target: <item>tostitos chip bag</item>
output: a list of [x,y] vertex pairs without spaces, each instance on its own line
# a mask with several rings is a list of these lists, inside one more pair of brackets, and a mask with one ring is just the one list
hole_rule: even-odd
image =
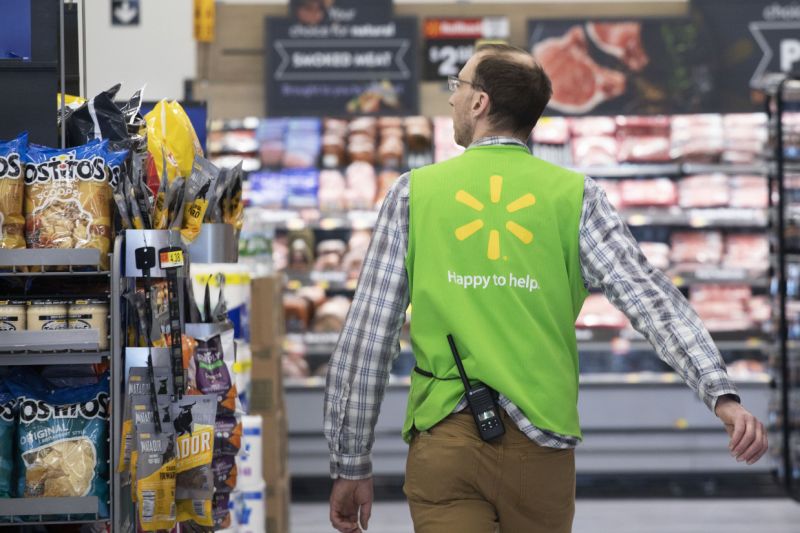
[[6,384],[16,397],[19,419],[16,456],[17,468],[17,497],[80,497],[91,495],[98,497],[100,517],[108,517],[108,451],[109,381],[106,373],[97,384],[61,389],[51,392],[36,390],[25,383],[13,381]]
[[12,476],[13,470],[13,457],[15,426],[15,412],[16,398],[0,384],[0,498],[9,498],[12,494],[13,480]]
[[102,264],[106,266],[112,235],[112,199],[113,189],[122,172],[124,161],[128,155],[128,151],[109,151],[107,140],[62,150],[35,145],[30,145],[25,158],[25,201],[26,237],[29,248],[94,248],[100,250]]
[[25,248],[25,239],[24,234],[25,220],[23,214],[24,190],[24,161],[28,143],[28,133],[24,133],[17,138],[7,142],[0,142],[0,249]]

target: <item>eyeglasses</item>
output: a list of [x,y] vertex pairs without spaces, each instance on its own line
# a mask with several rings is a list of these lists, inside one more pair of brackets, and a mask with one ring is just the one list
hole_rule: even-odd
[[461,83],[468,84],[475,88],[484,89],[480,84],[476,84],[472,82],[458,78],[457,76],[452,76],[452,75],[448,77],[448,88],[450,92],[455,92],[458,88]]

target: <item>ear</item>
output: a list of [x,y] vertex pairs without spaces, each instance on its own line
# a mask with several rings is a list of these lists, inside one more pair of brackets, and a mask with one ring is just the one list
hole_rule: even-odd
[[489,95],[483,91],[474,91],[471,110],[474,117],[477,118],[488,115],[490,104]]

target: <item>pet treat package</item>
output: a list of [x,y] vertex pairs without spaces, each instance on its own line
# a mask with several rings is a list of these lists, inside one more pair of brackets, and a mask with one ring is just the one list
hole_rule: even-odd
[[177,460],[174,434],[165,428],[159,433],[154,425],[143,424],[137,431],[136,501],[138,524],[138,528],[143,531],[169,530],[176,524],[177,516],[175,496],[176,492],[176,474]]
[[216,415],[217,403],[216,397],[212,395],[187,395],[172,404],[172,419],[175,431],[177,450],[177,476],[176,493],[178,521],[191,521],[203,526],[213,526],[211,503],[214,492],[214,480],[211,463],[213,458],[214,432],[214,423]]

